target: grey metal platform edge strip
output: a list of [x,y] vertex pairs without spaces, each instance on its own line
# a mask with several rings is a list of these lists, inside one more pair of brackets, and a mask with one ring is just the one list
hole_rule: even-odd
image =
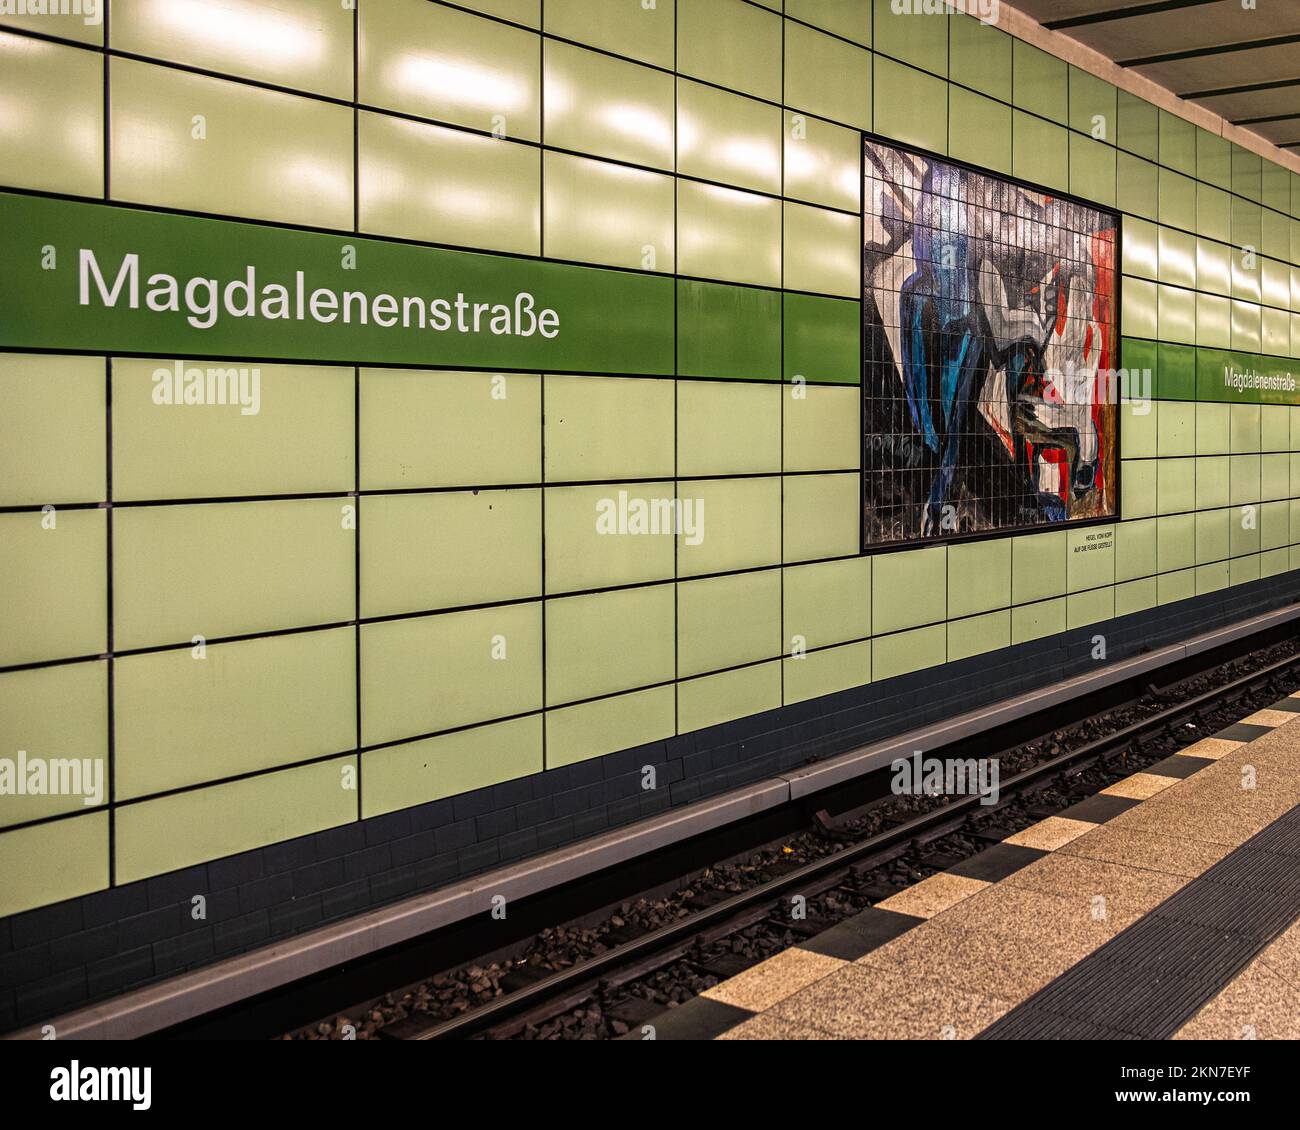
[[181,975],[3,1036],[7,1040],[41,1040],[45,1023],[53,1023],[60,1039],[133,1039],[153,1033],[490,910],[492,896],[521,899],[858,777],[914,751],[938,748],[1265,629],[1300,618],[1298,603],[1025,694],[827,760],[806,768],[752,784],[430,892]]
[[1088,1028],[1088,1038],[1169,1039],[1224,987],[1300,915],[1300,885],[1294,874],[1300,863],[1300,808],[1291,809],[1148,913],[978,1034],[979,1040],[1072,1039]]

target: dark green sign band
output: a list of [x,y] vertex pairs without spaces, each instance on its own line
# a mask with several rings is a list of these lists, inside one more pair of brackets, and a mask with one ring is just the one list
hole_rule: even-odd
[[407,244],[349,234],[332,234],[16,194],[0,194],[0,344],[7,348],[537,371],[729,377],[743,379],[856,383],[859,379],[859,304],[853,301],[768,291],[656,275]]

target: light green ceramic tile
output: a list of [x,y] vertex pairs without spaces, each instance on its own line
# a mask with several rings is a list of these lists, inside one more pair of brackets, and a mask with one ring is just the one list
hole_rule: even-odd
[[[870,6],[859,0],[785,0],[785,12],[788,17],[813,25],[867,46],[872,43],[872,12]],[[779,3],[773,3],[773,7],[779,9]]]
[[682,74],[747,94],[773,101],[779,100],[781,93],[782,20],[780,16],[739,0],[677,0],[677,68]]
[[1174,573],[1162,573],[1157,579],[1157,592],[1158,604],[1162,605],[1190,598],[1196,594],[1196,569],[1187,569]]
[[1195,571],[1195,594],[1199,596],[1228,587],[1230,580],[1230,564],[1227,560],[1199,567]]
[[362,755],[362,816],[367,818],[486,787],[540,772],[543,768],[542,714],[478,727],[419,741],[368,751]]
[[547,257],[632,269],[672,272],[675,263],[674,186],[671,176],[591,159],[549,152],[544,154],[544,246]]
[[1158,571],[1158,538],[1159,522],[1175,521],[1179,519],[1143,519],[1135,521],[1119,523],[1115,528],[1115,581],[1121,582],[1154,574]]
[[860,389],[856,386],[842,388],[807,386],[796,397],[794,389],[783,390],[784,425],[783,438],[785,471],[858,469],[861,459]]
[[1158,514],[1170,514],[1196,509],[1195,474],[1195,459],[1162,459],[1157,461],[1157,490]]
[[948,152],[952,157],[996,171],[1009,174],[1012,168],[1012,110],[1004,103],[969,92],[953,90],[950,97],[949,117]]
[[780,108],[754,99],[683,79],[677,86],[677,150],[678,170],[681,174],[763,192],[780,193],[782,180],[782,112]]
[[675,732],[675,686],[669,685],[546,712],[545,718],[547,747],[546,768],[555,768],[656,741],[671,735]]
[[782,652],[781,612],[783,607],[780,570],[772,569],[682,583],[677,586],[677,659],[679,676],[684,677],[774,657]]
[[1206,294],[1196,294],[1196,345],[1214,348],[1228,348],[1232,343],[1231,321],[1231,304],[1228,299]]
[[951,620],[947,623],[947,662],[954,662],[974,656],[1010,646],[1010,629],[1011,615],[1008,609],[971,617]]
[[1011,543],[1004,539],[958,543],[948,547],[948,616],[954,619],[1005,607],[1011,603]]
[[1113,85],[1084,70],[1072,65],[1068,69],[1069,124],[1072,129],[1097,141],[1114,145],[1118,143],[1117,114],[1117,90]]
[[1291,493],[1289,485],[1291,457],[1286,454],[1278,453],[1262,455],[1260,461],[1260,498],[1264,500],[1289,498]]
[[1115,587],[1110,585],[1086,591],[1073,593],[1067,597],[1067,628],[1073,629],[1113,619],[1115,615]]
[[786,289],[851,298],[861,295],[861,258],[862,226],[859,218],[803,204],[788,202],[784,206],[783,240],[784,249],[783,284]]
[[494,134],[533,141],[540,139],[541,70],[539,37],[533,32],[515,28],[441,4],[431,4],[421,0],[388,0],[381,4],[360,4],[359,80],[362,103]]
[[1115,579],[1116,557],[1116,526],[1093,526],[1069,530],[1067,546],[1067,592],[1072,593],[1113,585]]
[[1119,617],[1131,615],[1156,606],[1158,599],[1158,579],[1154,577],[1117,585],[1115,589],[1115,615]]
[[0,889],[0,916],[6,917],[34,908],[107,888],[109,881],[109,829],[107,813],[96,812],[85,815],[0,834],[0,868],[7,877]]
[[[354,486],[354,371],[349,368],[115,358],[112,365],[114,500],[143,500],[253,496],[351,491]],[[197,390],[205,402],[185,403],[190,390]]]
[[1230,405],[1224,404],[1202,403],[1197,404],[1196,419],[1196,453],[1200,455],[1228,453],[1230,445]]
[[1196,560],[1196,515],[1191,513],[1162,517],[1157,521],[1157,562],[1159,571],[1165,573],[1188,568],[1194,565]]
[[1158,236],[1159,248],[1159,281],[1181,287],[1195,288],[1197,284],[1196,265],[1196,237],[1167,227],[1160,227]]
[[120,201],[300,224],[308,216],[313,226],[344,229],[353,227],[353,114],[349,108],[312,99],[122,58],[111,59],[112,108],[110,149],[112,195]]
[[864,641],[807,653],[799,657],[786,658],[783,662],[784,682],[784,701],[788,704],[809,700],[843,690],[868,684],[872,681],[872,640]]
[[781,387],[776,385],[722,381],[683,381],[677,382],[677,470],[681,476],[693,476],[774,472],[781,467]]
[[540,710],[542,703],[542,603],[530,603],[364,625],[361,632],[362,717],[364,745],[374,745]]
[[13,760],[23,750],[30,759],[91,761],[91,773],[83,774],[79,793],[17,793],[10,791],[0,794],[0,827],[39,820],[67,813],[83,813],[97,803],[106,803],[109,796],[107,662],[95,661],[0,673],[0,757]]
[[105,497],[106,389],[105,365],[102,358],[45,356],[13,353],[0,355],[0,402],[5,406],[0,418],[0,505],[10,506],[102,501]]
[[1289,526],[1290,501],[1286,500],[1265,502],[1260,508],[1260,549],[1271,550],[1290,545]]
[[550,34],[573,40],[664,68],[673,68],[675,55],[675,4],[657,3],[653,5],[629,4],[624,0],[547,0],[544,13],[545,29]]
[[1257,554],[1261,547],[1260,524],[1261,520],[1260,507],[1253,503],[1228,510],[1229,542],[1229,555],[1234,558],[1249,554]]
[[540,595],[542,574],[541,490],[529,489],[368,496],[361,501],[361,615],[367,618],[463,606],[519,600]]
[[[126,649],[187,642],[197,635],[208,639],[351,620],[355,613],[354,576],[355,531],[349,513],[352,503],[343,499],[300,500],[167,506],[116,510],[114,518],[114,591],[116,647]],[[173,579],[184,577],[188,582],[179,586]]]
[[545,473],[547,482],[567,482],[672,476],[674,466],[674,390],[672,381],[646,379],[548,375],[544,377],[546,409],[545,436]]
[[906,144],[941,153],[946,150],[948,140],[947,85],[942,79],[883,57],[876,57],[874,63],[874,129],[878,133]]
[[1069,135],[1069,188],[1072,193],[1105,207],[1114,207],[1117,193],[1117,161],[1115,149],[1106,143],[1072,132]]
[[1229,250],[1224,244],[1199,236],[1196,241],[1196,269],[1197,285],[1201,290],[1223,295],[1229,294],[1231,290],[1231,279]]
[[[232,4],[223,0],[137,0],[114,6],[111,12],[111,40],[116,50],[346,100],[352,97],[354,11],[344,5],[319,4],[311,0],[278,0],[274,5]],[[368,37],[382,10],[391,29],[403,24],[412,32],[421,22],[417,5],[408,0],[391,0],[383,5],[362,5],[363,45],[374,48]],[[384,40],[383,47],[390,50],[401,41],[397,35]]]
[[1261,553],[1259,557],[1259,574],[1261,578],[1273,576],[1289,571],[1290,567],[1289,555],[1290,551],[1286,547]]
[[1196,291],[1160,284],[1157,291],[1157,317],[1160,339],[1190,345],[1196,343]]
[[872,663],[873,681],[880,681],[922,669],[941,665],[946,662],[947,628],[943,623],[872,639]]
[[[103,124],[104,56],[95,52],[7,33],[0,33],[0,95],[6,104],[6,128],[0,136],[0,163],[5,167],[4,182],[9,187],[96,197],[103,194]],[[51,17],[26,16],[27,20]]]
[[1120,408],[1120,443],[1122,456],[1126,459],[1152,458],[1156,455],[1158,438],[1158,411],[1157,402],[1147,401],[1139,403],[1121,403]]
[[1226,509],[1196,513],[1196,560],[1198,565],[1223,560],[1229,556],[1229,543],[1233,511]]
[[[545,500],[546,590],[550,594],[670,579],[674,574],[674,513],[679,513],[685,529],[687,518],[696,529],[698,513],[677,512],[672,501],[676,494],[673,482],[547,488]],[[705,514],[705,523],[711,523],[713,515]],[[705,524],[706,538],[713,526]]]
[[540,251],[541,154],[535,147],[385,115],[362,113],[359,120],[359,185],[361,228],[367,232],[434,243],[535,255]]
[[696,514],[703,514],[702,536],[695,538],[685,532],[678,537],[678,576],[690,576],[777,564],[781,557],[781,479],[777,477],[698,480],[679,484],[679,498],[690,501]]
[[873,631],[876,635],[944,620],[947,614],[947,546],[935,546],[922,549],[877,555],[873,569]]
[[1012,644],[1018,644],[1064,632],[1067,627],[1067,603],[1065,597],[1019,606],[1012,609]]
[[858,553],[861,539],[860,478],[858,474],[785,476],[783,484],[784,562],[789,563]]
[[1230,503],[1235,506],[1258,502],[1260,498],[1260,483],[1261,461],[1259,455],[1234,455],[1229,458]]
[[[294,634],[211,646],[200,659],[189,648],[132,656],[115,661],[115,770],[116,800],[135,798],[326,756],[353,748],[356,740],[355,633],[351,628]],[[184,748],[177,748],[177,734],[185,734]]]
[[1204,510],[1228,505],[1230,497],[1229,486],[1229,458],[1220,456],[1208,457],[1201,456],[1195,460],[1195,496],[1197,509]]
[[122,807],[114,813],[116,881],[123,884],[341,825],[357,818],[356,757],[351,756]]
[[[107,624],[106,525],[103,510],[0,514],[0,575],[6,579],[0,589],[0,667],[55,659],[99,654],[105,650]],[[168,586],[167,574],[160,570],[156,575]]]
[[780,662],[772,662],[681,682],[677,686],[679,732],[686,733],[742,717],[750,716],[781,707],[782,675]]
[[541,379],[531,373],[462,373],[430,372],[419,369],[362,369],[361,374],[361,488],[369,490],[423,486],[490,486],[515,482],[537,482],[541,477]]
[[1158,424],[1158,456],[1165,457],[1193,455],[1196,450],[1196,414],[1198,406],[1195,402],[1165,401],[1157,402]]
[[1067,63],[1017,38],[1013,44],[1013,101],[1017,107],[1062,124],[1066,123],[1068,110],[1068,86]]
[[[951,80],[1008,104],[1012,97],[1012,37],[1000,29],[967,15],[953,15],[949,22],[949,62]],[[954,91],[953,108],[958,100]]]
[[678,262],[680,272],[688,276],[767,286],[779,286],[781,274],[781,201],[733,189],[682,180],[678,182]]
[[861,143],[859,133],[797,111],[784,111],[784,192],[786,196],[841,209],[858,210],[861,204]]
[[1067,531],[1050,531],[1018,537],[1012,540],[1012,604],[1025,604],[1053,596],[1062,595],[1066,592],[1069,549]]
[[946,76],[948,72],[949,50],[949,18],[928,18],[925,12],[915,12],[905,5],[900,5],[893,0],[874,0],[873,44],[876,51],[908,63],[937,75]]
[[871,635],[871,575],[873,558],[865,556],[788,568],[784,570],[783,614],[784,620],[783,649],[789,654],[865,637]]
[[1121,474],[1121,512],[1126,518],[1151,517],[1156,511],[1156,472],[1154,460],[1123,460]]
[[407,370],[363,369],[361,375],[360,445],[362,489],[372,490],[456,486],[482,486],[539,482],[541,471],[541,379],[534,374],[501,374]]
[[843,125],[864,129],[872,129],[872,83],[873,55],[865,49],[795,23],[787,23],[785,31],[785,68],[784,101],[791,108],[832,120]]
[[674,676],[674,585],[655,585],[546,601],[546,703],[548,707],[673,680]]

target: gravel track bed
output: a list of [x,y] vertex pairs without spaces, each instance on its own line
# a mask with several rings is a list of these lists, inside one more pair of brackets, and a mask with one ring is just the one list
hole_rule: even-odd
[[[807,898],[807,919],[793,922],[783,907],[721,939],[696,944],[690,952],[641,977],[619,985],[602,984],[590,1000],[542,1023],[504,1030],[508,1038],[601,1040],[621,1036],[653,1015],[683,1003],[729,977],[984,849],[990,845],[1172,754],[1300,688],[1300,676],[1290,675],[1249,692],[1236,702],[1204,711],[1199,721],[1151,737],[1106,763],[1097,763],[967,816],[959,829],[925,843],[912,845],[892,861],[868,870],[856,870],[842,883]],[[693,913],[728,896],[743,892],[949,803],[943,796],[908,795],[885,798],[860,816],[829,831],[815,828],[793,835],[780,845],[757,850],[743,860],[714,866],[666,898],[629,900],[603,921],[589,926],[560,925],[542,930],[511,960],[449,970],[372,1002],[361,1011],[326,1020],[280,1037],[287,1040],[338,1040],[353,1028],[356,1039],[372,1039],[384,1025],[413,1016],[441,1022]],[[1000,776],[1003,780],[1299,652],[1300,641],[1288,641],[1232,661],[1161,694],[1146,694],[1136,702],[1060,730],[1000,755]]]

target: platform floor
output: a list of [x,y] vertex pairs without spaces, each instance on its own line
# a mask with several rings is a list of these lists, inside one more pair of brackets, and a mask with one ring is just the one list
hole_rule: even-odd
[[1300,1038],[1300,698],[1298,693],[1040,823],[717,986],[655,1020],[656,1038],[792,1039],[865,1038]]

